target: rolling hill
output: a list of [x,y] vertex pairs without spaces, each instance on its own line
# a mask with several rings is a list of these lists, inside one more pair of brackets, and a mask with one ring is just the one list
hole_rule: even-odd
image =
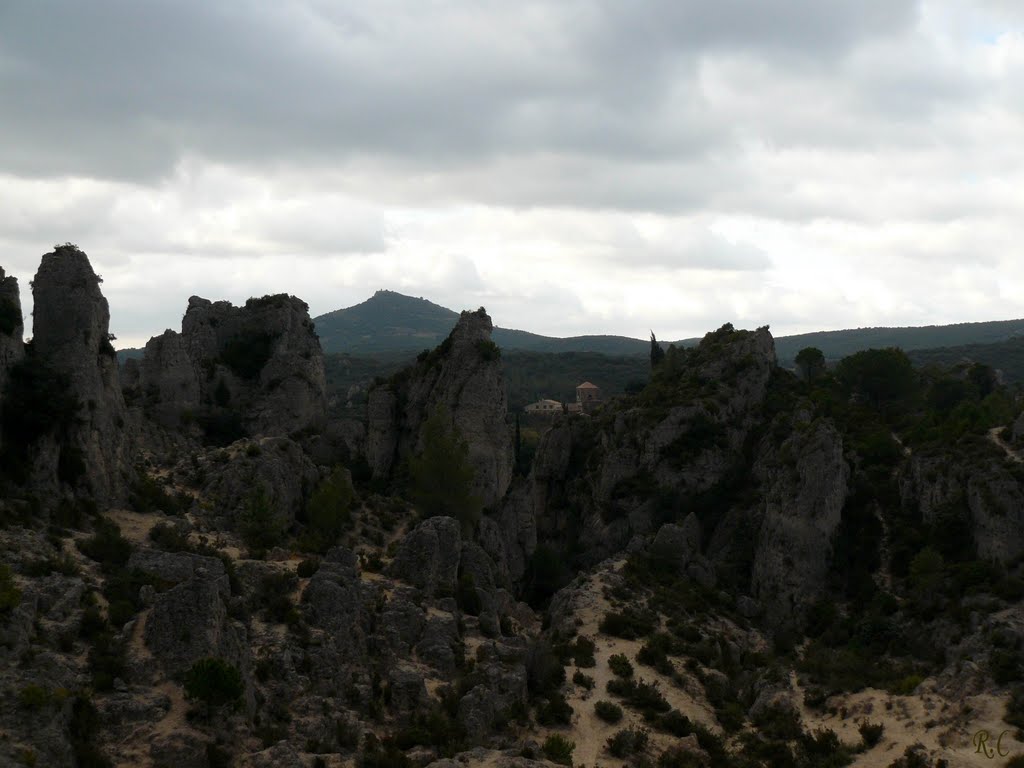
[[[458,313],[424,299],[411,297],[382,289],[360,304],[315,317],[314,322],[325,353],[345,353],[353,355],[385,355],[398,352],[417,352],[435,347],[445,339],[459,317]],[[535,352],[595,352],[610,355],[645,354],[649,348],[648,341],[619,336],[593,335],[564,338],[549,337],[523,331],[498,327],[494,330],[493,339],[501,348]]]

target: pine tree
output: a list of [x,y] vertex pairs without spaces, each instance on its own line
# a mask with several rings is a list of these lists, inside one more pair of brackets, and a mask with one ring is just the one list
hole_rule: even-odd
[[449,516],[459,519],[465,531],[473,530],[482,508],[482,501],[473,494],[474,471],[469,461],[469,446],[455,428],[447,408],[440,404],[433,410],[424,423],[421,431],[422,451],[410,460],[411,495],[424,517]]
[[651,331],[650,338],[651,345],[650,354],[651,367],[653,368],[659,365],[665,356],[665,351],[658,342],[653,331]]

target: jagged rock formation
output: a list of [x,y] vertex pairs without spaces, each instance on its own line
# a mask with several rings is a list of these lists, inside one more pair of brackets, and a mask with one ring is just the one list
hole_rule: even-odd
[[368,401],[367,455],[374,477],[386,478],[398,462],[414,454],[419,449],[421,426],[433,409],[443,405],[451,416],[454,427],[468,444],[470,462],[475,472],[474,491],[485,505],[493,505],[504,496],[512,477],[513,449],[511,432],[506,422],[507,404],[497,348],[491,340],[492,321],[482,309],[475,312],[463,312],[447,340],[433,352],[423,355],[417,365],[392,381],[371,391]]
[[764,507],[752,568],[752,594],[764,605],[766,617],[772,625],[778,626],[795,617],[802,617],[813,602],[824,593],[832,552],[832,544],[840,524],[850,471],[844,457],[842,438],[834,426],[824,420],[799,423],[797,430],[779,446],[770,448],[754,468],[764,490]]
[[568,419],[555,424],[542,439],[534,461],[532,502],[540,539],[564,541],[574,519],[580,519],[579,537],[590,563],[623,549],[634,535],[652,536],[663,521],[655,498],[706,493],[725,481],[734,469],[745,461],[742,451],[752,429],[759,423],[768,384],[776,364],[772,338],[767,329],[737,332],[727,327],[707,335],[696,350],[676,352],[657,385],[663,392],[651,394],[651,405],[642,402],[628,409],[609,412],[594,419]]
[[12,276],[6,276],[4,270],[0,267],[0,397],[5,387],[10,369],[24,357],[23,334],[23,320],[17,279]]
[[148,342],[132,395],[133,401],[140,402],[152,418],[171,428],[199,420],[209,436],[224,443],[243,435],[285,435],[322,426],[326,416],[325,374],[321,350],[305,302],[283,294],[248,300],[242,308],[225,301],[214,302],[194,296],[190,298],[180,334],[168,330]]
[[109,307],[100,290],[100,279],[94,272],[86,254],[74,246],[65,245],[44,256],[33,282],[34,311],[32,355],[39,364],[67,379],[67,395],[78,402],[79,410],[75,421],[68,425],[63,440],[51,440],[38,451],[33,483],[37,490],[55,489],[61,481],[84,485],[92,497],[102,505],[123,497],[132,466],[131,441],[125,430],[125,405],[120,387],[116,354],[109,335]]

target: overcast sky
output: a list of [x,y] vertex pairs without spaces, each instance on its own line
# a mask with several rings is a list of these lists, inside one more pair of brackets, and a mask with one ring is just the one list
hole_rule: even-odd
[[20,278],[27,311],[32,306],[28,285],[42,254],[66,240],[80,245],[102,276],[119,345],[136,345],[180,321],[190,294],[242,303],[248,296],[285,291],[306,299],[314,315],[361,302],[383,287],[460,309],[485,305],[498,325],[561,336],[600,332],[682,339],[731,322],[742,328],[770,324],[775,335],[867,325],[912,325],[1024,317],[1024,3],[1019,0],[395,0],[172,0],[3,0],[0,4],[0,266]]

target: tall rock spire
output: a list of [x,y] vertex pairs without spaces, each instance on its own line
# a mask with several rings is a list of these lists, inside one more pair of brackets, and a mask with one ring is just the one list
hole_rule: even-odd
[[[109,306],[100,289],[101,280],[94,271],[86,254],[69,243],[44,255],[32,284],[34,301],[33,354],[42,364],[68,378],[70,395],[80,402],[79,418],[68,431],[66,440],[59,447],[58,465],[79,467],[71,484],[84,482],[97,502],[111,503],[122,497],[131,463],[125,431],[125,406],[118,378],[118,364],[109,334]],[[66,461],[73,454],[74,461]]]

